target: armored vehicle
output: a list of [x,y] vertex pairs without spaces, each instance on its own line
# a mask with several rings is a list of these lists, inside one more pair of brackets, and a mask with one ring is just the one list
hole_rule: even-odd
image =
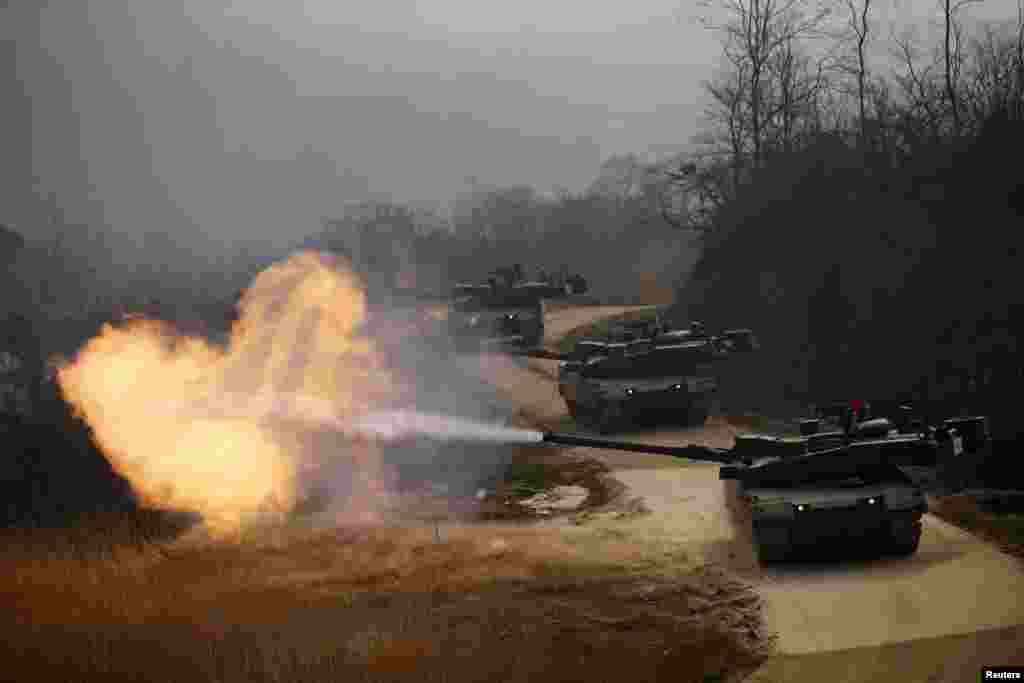
[[504,287],[491,287],[457,299],[452,302],[448,318],[448,330],[456,346],[466,348],[530,347],[539,345],[543,338],[544,326],[542,297],[529,288]]
[[800,421],[800,436],[781,437],[758,434],[737,435],[732,449],[718,449],[695,445],[671,446],[638,444],[580,435],[551,433],[543,435],[544,442],[652,453],[720,463],[719,479],[728,482],[747,517],[760,560],[765,564],[785,559],[799,551],[829,540],[864,543],[877,552],[907,556],[917,551],[921,536],[921,517],[928,511],[924,490],[910,472],[919,461],[926,460],[935,472],[951,471],[953,477],[963,476],[956,464],[983,457],[991,445],[987,416],[949,418],[932,427],[925,418],[911,418],[910,406],[900,405],[898,424],[905,425],[903,432],[888,419],[861,412],[862,420],[850,419],[841,430],[821,431],[819,418]]
[[735,481],[737,494],[749,513],[753,537],[761,562],[768,563],[786,559],[795,551],[828,540],[865,542],[884,552],[906,555],[916,553],[921,535],[921,519],[927,508],[924,492],[902,469],[889,460],[884,444],[878,441],[864,440],[835,448],[784,458],[773,455],[755,459],[748,465],[749,459],[721,468],[720,479]]
[[530,281],[525,279],[522,266],[518,264],[512,267],[500,268],[493,272],[486,283],[459,283],[452,287],[448,318],[448,331],[457,348],[496,349],[511,352],[530,350],[538,351],[544,335],[544,300],[560,299],[574,292],[571,284],[543,278]]
[[877,551],[905,556],[916,553],[921,537],[921,518],[928,509],[924,493],[899,467],[888,461],[885,450],[875,442],[866,440],[838,447],[783,458],[774,452],[758,457],[751,453],[751,442],[743,446],[739,442],[731,449],[717,449],[694,445],[680,446],[645,445],[577,435],[550,433],[543,436],[543,442],[567,445],[655,453],[722,464],[718,476],[729,484],[750,525],[759,560],[766,564],[789,558],[797,549],[813,547],[826,540],[862,541]]
[[737,493],[748,507],[759,555],[764,562],[786,559],[793,551],[830,538],[864,541],[883,551],[907,555],[915,553],[921,537],[921,517],[927,510],[924,491],[911,472],[923,467],[936,471],[946,488],[962,488],[963,463],[973,464],[983,457],[990,444],[986,417],[951,418],[931,427],[924,418],[914,417],[912,406],[894,406],[897,415],[890,419],[861,409],[856,403],[840,410],[842,430],[821,431],[819,419],[802,420],[799,437],[776,437],[754,434],[737,436],[731,455],[733,463],[720,469],[720,479],[736,481]]
[[[609,433],[641,416],[662,416],[680,419],[687,424],[702,424],[706,419],[718,384],[713,363],[729,354],[724,337],[696,336],[689,331],[663,332],[664,327],[656,323],[649,328],[632,327],[633,334],[612,334],[610,341],[582,340],[559,364],[559,391],[565,401],[569,414],[603,433]],[[740,352],[757,348],[748,331],[746,344],[733,343],[732,350]],[[730,339],[740,339],[742,335],[734,334]]]

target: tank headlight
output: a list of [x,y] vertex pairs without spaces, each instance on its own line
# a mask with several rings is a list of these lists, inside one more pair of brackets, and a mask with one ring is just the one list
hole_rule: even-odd
[[796,508],[798,512],[803,512],[807,510],[808,508],[806,505],[802,504],[797,504]]
[[867,499],[867,503],[870,505],[873,505],[877,503],[877,499],[872,497]]
[[634,393],[634,389],[632,388],[627,388],[625,392],[628,395],[633,395]]
[[674,384],[672,387],[673,390],[680,390],[682,389],[682,385],[680,384]]

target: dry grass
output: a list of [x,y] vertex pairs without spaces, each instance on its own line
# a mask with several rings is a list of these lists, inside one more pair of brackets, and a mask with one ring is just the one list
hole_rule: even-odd
[[[183,527],[158,514],[83,520],[73,532],[39,530],[0,537],[0,659],[13,663],[2,674],[15,680],[52,681],[455,681],[729,681],[756,668],[768,654],[757,598],[744,586],[716,573],[679,564],[677,572],[652,571],[647,550],[624,536],[508,524],[453,524],[335,529],[265,529],[216,543],[195,529],[170,541]],[[521,448],[490,498],[462,518],[524,521],[532,514],[516,502],[542,488],[575,484],[588,488],[587,508],[613,507],[621,492],[602,464],[546,449]],[[434,510],[424,509],[422,519],[435,519]]]
[[625,543],[604,542],[599,559],[556,531],[494,525],[444,527],[439,543],[431,528],[375,528],[340,530],[267,530],[234,540],[213,542],[194,531],[171,543],[111,544],[102,552],[85,552],[68,538],[8,538],[0,565],[3,660],[19,664],[16,679],[134,681],[365,681],[702,680],[755,666],[763,656],[758,617],[744,588],[714,575],[695,573],[686,582],[653,582],[628,571],[634,551]]
[[1020,558],[1024,558],[1024,513],[994,513],[983,510],[976,502],[966,495],[929,497],[929,511],[941,519],[979,535],[997,545],[1006,552]]

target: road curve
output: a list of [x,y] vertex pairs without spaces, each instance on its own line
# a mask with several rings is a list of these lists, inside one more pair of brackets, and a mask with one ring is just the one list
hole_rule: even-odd
[[[912,680],[939,681],[976,680],[981,665],[1024,664],[1024,600],[1018,599],[1024,586],[1023,564],[972,535],[927,514],[919,553],[908,559],[838,560],[765,569],[757,562],[742,516],[729,489],[717,477],[717,467],[667,457],[579,448],[572,451],[606,462],[634,497],[641,497],[651,514],[627,520],[602,519],[595,524],[608,525],[655,542],[668,553],[681,552],[724,566],[749,581],[765,599],[767,626],[778,635],[778,651],[791,656],[773,659],[757,680],[791,680],[800,670],[825,672],[829,664],[810,656],[814,653],[843,653],[841,660],[876,675],[904,671]],[[482,358],[482,369],[501,391],[546,426],[568,424],[553,380],[555,365],[552,361],[488,357]],[[668,444],[697,443],[721,447],[730,446],[735,428],[713,417],[703,429],[656,429],[621,436],[634,440]],[[627,307],[586,307],[549,313],[547,343],[552,343],[572,328],[621,312]],[[833,669],[830,680],[866,680],[862,676],[843,679]]]

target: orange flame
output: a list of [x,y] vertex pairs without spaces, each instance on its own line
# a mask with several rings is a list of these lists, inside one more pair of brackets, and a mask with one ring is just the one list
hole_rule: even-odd
[[366,312],[364,291],[354,275],[331,256],[303,251],[259,274],[244,295],[226,350],[199,338],[180,336],[159,320],[134,319],[116,327],[108,324],[80,350],[75,360],[58,368],[59,382],[65,397],[88,423],[102,452],[148,504],[199,511],[212,531],[232,532],[255,516],[288,514],[302,500],[309,472],[321,471],[329,463],[348,472],[356,500],[358,485],[367,489],[362,499],[352,503],[363,513],[370,507],[366,499],[381,500],[374,484],[381,470],[373,444],[360,444],[356,449],[338,439],[308,438],[340,428],[356,417],[384,405],[395,392],[394,383],[371,344],[357,334]]

